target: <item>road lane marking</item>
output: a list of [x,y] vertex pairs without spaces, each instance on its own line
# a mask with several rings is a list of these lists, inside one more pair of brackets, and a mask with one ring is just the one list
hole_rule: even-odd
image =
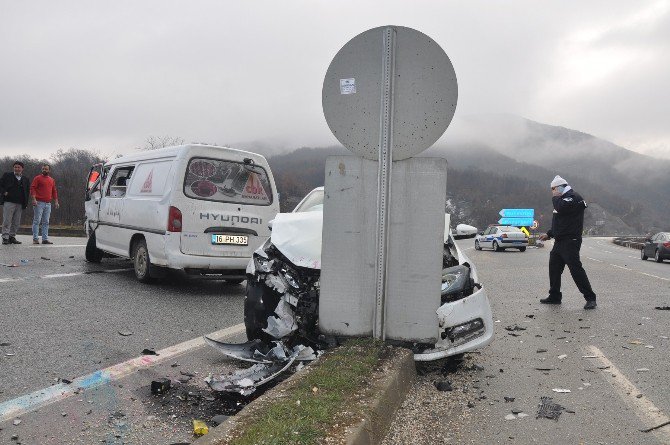
[[604,261],[596,259],[595,258],[587,257],[586,257],[587,259],[597,262],[601,263]]
[[[117,273],[130,271],[135,270],[132,268],[123,268],[119,269],[111,269],[90,271],[67,273],[50,274],[37,277],[35,278],[43,279],[47,279],[67,277],[96,274],[109,273]],[[17,281],[23,281],[33,279],[33,277],[19,277],[15,278],[0,278],[0,283],[3,283]]]
[[[87,245],[83,244],[74,244],[70,245],[51,245],[48,247],[45,249],[62,248],[80,247],[84,247]],[[33,248],[40,248],[44,246],[40,245],[37,245],[33,244],[26,247]]]
[[[641,393],[626,377],[603,353],[600,349],[595,346],[591,345],[587,347],[588,355],[596,356],[593,360],[600,362],[602,370],[602,374],[609,376],[604,380],[608,381],[619,394],[622,399],[635,411],[637,415],[647,428],[651,428],[670,421],[670,418],[659,409],[645,396],[637,399],[637,395]],[[670,428],[664,427],[654,431],[654,434],[664,443],[670,443]]]
[[[666,281],[670,281],[670,278],[667,278],[658,276],[644,272],[625,267],[610,263],[608,265],[618,268],[630,271],[639,274],[655,278]],[[587,258],[592,259],[592,258],[587,257]]]
[[[156,356],[151,355],[141,356],[72,380],[71,384],[60,383],[5,402],[0,402],[0,423],[70,397],[84,390],[89,389],[118,380],[141,369],[150,367],[183,354],[190,350],[202,347],[206,344],[202,336],[177,344],[158,351]],[[245,329],[244,324],[242,323],[208,334],[208,337],[221,340],[242,333]]]

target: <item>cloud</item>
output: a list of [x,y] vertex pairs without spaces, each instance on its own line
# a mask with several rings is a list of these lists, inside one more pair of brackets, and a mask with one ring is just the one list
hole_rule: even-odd
[[628,146],[653,147],[662,154],[670,151],[670,132],[665,121],[670,90],[668,1],[654,2],[594,1],[575,6],[558,1],[462,2],[425,1],[317,2],[306,0],[268,1],[160,1],[93,3],[80,0],[4,3],[0,17],[0,98],[0,154],[32,151],[43,154],[70,147],[91,147],[109,153],[128,152],[152,135],[170,135],[190,141],[209,141],[221,144],[250,143],[289,147],[330,145],[336,143],[321,114],[321,89],[323,77],[332,57],[350,38],[369,28],[389,24],[411,26],[431,36],[444,48],[454,64],[459,80],[459,103],[456,114],[513,113],[540,121],[586,131]]

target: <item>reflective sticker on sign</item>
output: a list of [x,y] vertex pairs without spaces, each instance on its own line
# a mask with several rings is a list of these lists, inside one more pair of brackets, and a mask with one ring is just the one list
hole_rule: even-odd
[[350,78],[346,79],[340,79],[340,90],[341,94],[345,95],[346,94],[355,94],[356,92],[356,87],[355,78]]

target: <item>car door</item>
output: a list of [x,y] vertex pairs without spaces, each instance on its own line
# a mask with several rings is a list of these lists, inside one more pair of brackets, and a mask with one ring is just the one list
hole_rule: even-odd
[[100,163],[92,166],[89,172],[85,196],[85,213],[87,224],[87,230],[90,229],[94,230],[97,226],[99,207],[105,177],[104,176],[104,165]]
[[480,242],[484,247],[488,247],[491,248],[492,246],[492,242],[493,238],[491,234],[493,229],[492,227],[488,227],[485,231],[481,241]]
[[649,257],[653,257],[655,252],[656,246],[656,241],[660,234],[656,234],[649,239],[645,241],[644,248],[645,255]]
[[110,180],[106,183],[100,201],[98,217],[99,225],[96,231],[96,241],[99,248],[120,255],[128,255],[129,237],[130,231],[122,227],[121,220],[123,211],[124,199],[126,193],[127,187],[134,169],[134,165],[117,166],[110,172],[111,176]]

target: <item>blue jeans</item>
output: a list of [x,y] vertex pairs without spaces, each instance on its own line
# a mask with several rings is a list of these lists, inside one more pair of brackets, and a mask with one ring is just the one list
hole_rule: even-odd
[[33,220],[32,229],[33,239],[37,240],[39,236],[39,228],[41,225],[41,230],[42,240],[48,240],[48,235],[49,221],[51,210],[51,203],[37,201],[37,205],[33,207],[34,211],[34,216]]

